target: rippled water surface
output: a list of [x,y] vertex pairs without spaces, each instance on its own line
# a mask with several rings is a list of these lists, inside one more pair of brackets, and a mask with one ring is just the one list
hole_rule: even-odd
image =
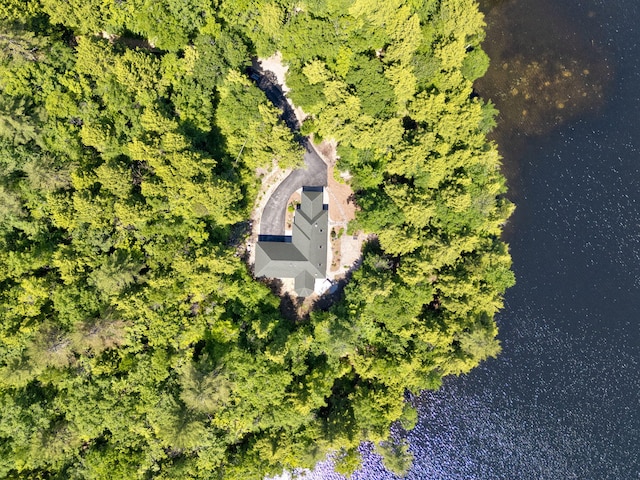
[[[416,460],[407,478],[452,480],[535,479],[625,480],[640,479],[640,50],[638,44],[640,1],[603,2],[598,0],[487,0],[484,5],[489,26],[486,48],[494,60],[491,70],[477,88],[485,98],[491,98],[502,112],[500,129],[495,133],[504,156],[505,169],[517,209],[507,231],[518,282],[506,295],[506,309],[498,316],[503,353],[465,377],[448,379],[440,391],[419,397],[420,423],[408,436]],[[384,470],[376,456],[366,453],[365,468],[352,477],[359,480],[396,478]],[[325,463],[307,477],[314,480],[341,478]]]

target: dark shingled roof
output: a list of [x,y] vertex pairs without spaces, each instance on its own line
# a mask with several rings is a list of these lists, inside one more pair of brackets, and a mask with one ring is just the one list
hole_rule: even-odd
[[256,249],[255,275],[278,278],[295,278],[295,291],[301,298],[313,294],[315,279],[326,278],[327,245],[328,241],[328,212],[327,205],[323,204],[323,187],[303,187],[300,208],[295,212],[292,236],[281,241],[257,241]]

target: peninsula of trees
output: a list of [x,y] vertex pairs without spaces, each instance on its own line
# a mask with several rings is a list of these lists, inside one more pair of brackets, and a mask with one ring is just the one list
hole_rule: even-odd
[[[359,442],[371,440],[394,472],[406,469],[409,458],[405,445],[393,443],[388,434],[394,421],[410,429],[417,417],[405,394],[439,387],[443,376],[464,373],[499,351],[494,316],[514,279],[500,230],[511,213],[497,149],[485,136],[494,127],[495,108],[475,95],[471,84],[487,69],[488,59],[481,49],[484,21],[473,0],[3,0],[0,7],[0,478],[131,479],[253,479],[313,464],[332,451],[338,471],[348,473],[357,467]],[[279,50],[289,67],[290,99],[310,115],[301,132],[338,140],[339,170],[349,172],[359,210],[353,228],[376,234],[340,300],[327,311],[317,311],[296,323],[281,317],[278,297],[254,278],[237,252],[238,232],[249,217],[259,189],[256,169],[300,164],[302,151],[292,132],[278,119],[279,112],[245,74],[253,56],[267,57]]]

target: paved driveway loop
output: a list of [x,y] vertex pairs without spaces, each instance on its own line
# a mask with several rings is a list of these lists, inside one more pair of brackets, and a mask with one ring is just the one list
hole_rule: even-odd
[[260,235],[274,235],[279,236],[285,234],[285,223],[287,203],[293,193],[304,186],[327,186],[327,166],[311,144],[310,140],[305,138],[302,142],[306,150],[304,155],[305,167],[293,171],[290,175],[286,177],[273,193],[267,202],[262,214],[260,226]]

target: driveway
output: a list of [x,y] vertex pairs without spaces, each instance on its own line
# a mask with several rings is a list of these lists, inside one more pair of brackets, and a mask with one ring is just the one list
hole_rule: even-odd
[[[283,236],[285,232],[285,219],[288,200],[293,193],[304,186],[327,186],[328,167],[316,151],[309,139],[305,137],[298,137],[300,142],[305,148],[304,161],[306,167],[295,170],[283,180],[270,197],[267,202],[261,216],[259,235]],[[288,101],[277,81],[276,75],[269,71],[263,71],[254,61],[254,65],[250,71],[257,75],[251,77],[272,103],[282,111],[281,118],[294,133],[298,131],[300,126],[292,106]]]
[[283,181],[276,189],[268,200],[262,213],[260,225],[260,235],[268,235],[281,236],[285,234],[285,219],[288,200],[293,193],[304,186],[327,186],[328,167],[315,150],[309,139],[305,138],[301,142],[306,150],[304,155],[305,167],[295,170],[288,176]]

